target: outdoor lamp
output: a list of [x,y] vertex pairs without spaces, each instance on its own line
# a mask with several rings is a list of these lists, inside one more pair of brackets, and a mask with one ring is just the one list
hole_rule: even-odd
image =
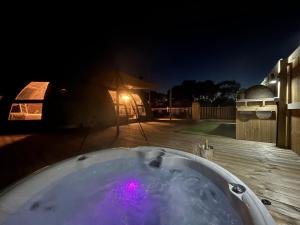
[[278,82],[278,78],[273,74],[270,75],[269,84],[276,84]]
[[122,99],[125,101],[127,101],[131,98],[127,95],[122,95]]

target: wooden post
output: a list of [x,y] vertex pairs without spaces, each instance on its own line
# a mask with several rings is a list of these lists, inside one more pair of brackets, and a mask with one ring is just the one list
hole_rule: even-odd
[[[291,148],[291,111],[289,110],[287,110],[286,117],[286,130],[287,132],[286,137],[287,135],[286,146],[289,148]],[[287,104],[291,103],[291,76],[292,66],[291,64],[287,64],[287,93],[286,100]]]
[[148,102],[150,109],[151,107],[151,90],[149,88],[148,97]]
[[287,133],[287,119],[286,121],[287,113],[287,61],[285,60],[281,60],[278,62],[279,70],[279,76],[280,80],[277,82],[280,82],[279,93],[278,109],[278,113],[277,128],[278,130],[277,135],[278,133],[277,140],[277,146],[284,148],[288,148]]
[[199,121],[200,119],[200,103],[198,102],[192,102],[192,120]]
[[169,111],[170,109],[169,116],[170,120],[172,120],[172,88],[170,88],[169,95]]
[[118,137],[120,132],[119,125],[119,74],[117,71],[116,84],[116,109],[117,107],[116,112],[116,123],[117,135]]

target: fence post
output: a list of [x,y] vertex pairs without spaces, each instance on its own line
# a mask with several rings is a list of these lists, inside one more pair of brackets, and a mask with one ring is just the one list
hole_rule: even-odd
[[199,119],[200,121],[200,103],[198,102],[192,102],[192,120],[198,121]]

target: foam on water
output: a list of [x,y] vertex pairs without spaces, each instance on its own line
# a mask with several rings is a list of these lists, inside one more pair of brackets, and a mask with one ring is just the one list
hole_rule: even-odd
[[167,166],[152,166],[151,162],[135,159],[120,159],[97,164],[66,176],[62,179],[52,184],[35,196],[6,221],[6,225],[58,225],[62,224],[67,225],[182,225],[208,225],[238,225],[243,224],[239,215],[231,206],[222,191],[206,177],[189,168],[181,166],[171,168]]

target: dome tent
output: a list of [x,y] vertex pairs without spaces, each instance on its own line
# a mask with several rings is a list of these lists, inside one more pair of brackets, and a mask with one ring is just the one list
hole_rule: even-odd
[[[103,76],[96,76],[85,79],[69,81],[64,80],[45,82],[30,82],[17,96],[12,104],[8,118],[12,122],[20,123],[25,120],[30,121],[39,121],[43,124],[49,127],[61,127],[68,128],[102,126],[108,126],[116,124],[116,118],[115,103],[112,95],[116,90],[114,81],[118,77],[122,81],[119,86],[121,95],[120,98],[120,109],[126,113],[120,113],[121,122],[129,121],[133,121],[137,119],[146,120],[151,118],[151,112],[146,101],[143,97],[143,92],[139,89],[145,89],[152,88],[154,85],[123,73],[111,72]],[[28,87],[33,87],[38,85],[43,86],[45,91],[37,90],[41,94],[34,93]],[[35,109],[33,114],[29,109],[29,106]],[[129,99],[123,100],[125,93]],[[23,99],[17,97],[21,95],[25,96]],[[135,104],[137,99],[139,105]],[[40,110],[37,109],[39,104]]]
[[74,83],[63,84],[54,82],[50,82],[49,86],[46,92],[43,110],[42,121],[49,126],[70,128],[79,127],[90,127],[98,125],[108,126],[114,124],[115,118],[115,114],[113,102],[108,93],[108,89],[104,87],[91,82],[86,82],[78,84]]

